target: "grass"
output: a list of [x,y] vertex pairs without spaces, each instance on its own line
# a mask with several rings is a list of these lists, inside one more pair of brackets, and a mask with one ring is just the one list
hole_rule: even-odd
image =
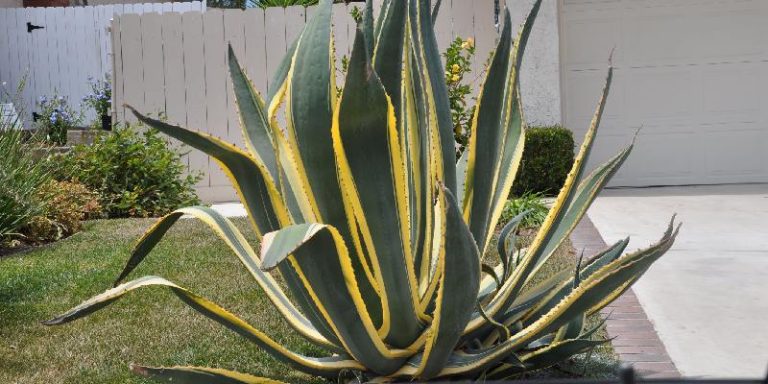
[[[0,259],[0,383],[57,383],[100,384],[147,383],[129,373],[127,366],[130,361],[150,365],[200,365],[234,369],[293,383],[318,383],[324,381],[293,371],[243,339],[185,306],[171,293],[160,288],[152,288],[141,290],[88,317],[62,326],[46,327],[39,323],[70,308],[83,300],[108,288],[121,270],[135,241],[154,220],[127,219],[87,222],[85,231],[58,243]],[[229,309],[297,352],[317,356],[323,352],[296,336],[273,308],[229,249],[201,223],[193,220],[181,220],[140,267],[130,277],[158,274],[207,297]],[[589,368],[589,377],[602,377],[613,374],[615,364],[611,350],[598,350],[590,361],[576,359],[567,370]],[[555,257],[557,268],[572,268],[574,259],[567,249]],[[245,220],[235,221],[250,240],[255,242]],[[571,376],[560,368],[541,373],[548,376]]]

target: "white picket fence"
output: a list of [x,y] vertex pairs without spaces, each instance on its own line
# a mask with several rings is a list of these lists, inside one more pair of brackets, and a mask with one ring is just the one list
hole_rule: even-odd
[[[5,92],[14,92],[17,84],[26,78],[26,85],[20,98],[21,102],[15,107],[24,111],[27,119],[35,109],[35,104],[39,97],[57,95],[65,97],[78,108],[82,97],[90,92],[88,77],[102,79],[112,75],[113,68],[111,35],[109,29],[113,15],[128,14],[204,11],[206,6],[200,2],[179,3],[123,4],[58,8],[0,8],[0,83],[5,83]],[[27,23],[44,28],[27,31]],[[95,119],[92,113],[87,113],[86,120]]]
[[[272,86],[269,82],[288,47],[300,33],[315,8],[290,7],[280,8],[237,10],[208,9],[205,13],[125,14],[115,18],[112,26],[115,51],[114,103],[118,121],[134,121],[133,116],[120,106],[126,103],[148,113],[164,113],[168,120],[186,127],[207,132],[243,147],[243,143],[227,69],[227,44],[231,42],[237,55],[257,89],[264,93]],[[497,36],[493,14],[493,0],[444,0],[436,30],[440,46],[444,49],[454,37],[475,37],[477,48],[474,65],[477,73],[489,56]],[[189,160],[190,169],[204,171],[205,177],[198,186],[198,193],[204,201],[227,201],[235,198],[234,192],[225,176],[209,158],[196,151],[190,151]],[[334,8],[334,31],[337,55],[349,54],[356,26],[350,14],[351,5],[336,4]]]

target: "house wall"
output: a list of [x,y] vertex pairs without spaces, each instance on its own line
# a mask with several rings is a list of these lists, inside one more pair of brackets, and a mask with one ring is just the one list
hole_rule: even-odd
[[22,7],[23,5],[23,0],[0,0],[0,8],[13,8]]
[[[560,45],[558,15],[558,1],[544,0],[534,25],[533,30],[526,49],[521,70],[521,90],[525,116],[529,125],[539,125],[543,126],[561,124],[562,120],[561,107],[560,64]],[[530,10],[533,0],[508,0],[513,26],[521,25]],[[467,0],[453,0],[454,2]]]

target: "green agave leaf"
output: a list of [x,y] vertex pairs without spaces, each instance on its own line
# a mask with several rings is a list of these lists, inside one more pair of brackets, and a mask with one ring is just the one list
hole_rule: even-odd
[[280,102],[279,94],[287,85],[288,76],[291,69],[294,57],[300,40],[298,37],[291,45],[286,52],[277,69],[269,85],[269,90],[267,94],[267,99],[269,103],[269,111],[274,111]]
[[265,269],[288,262],[294,266],[313,301],[321,310],[349,354],[369,369],[381,375],[386,375],[395,371],[414,351],[389,349],[380,338],[360,293],[354,274],[349,253],[339,232],[331,226],[323,224],[301,224],[288,227],[265,236],[260,247]]
[[[338,340],[319,314],[317,309],[309,302],[303,302],[299,296],[301,305],[313,320],[308,320],[291,302],[273,278],[268,274],[261,271],[261,262],[252,248],[244,237],[229,219],[208,207],[190,207],[177,210],[159,220],[144,234],[135,247],[129,260],[113,286],[118,285],[143,261],[171,227],[183,215],[190,215],[200,220],[211,228],[232,250],[251,274],[270,300],[294,329],[300,334],[312,342],[327,349],[338,352],[343,351]],[[293,292],[302,292],[302,285],[293,286],[289,281],[289,286]],[[290,266],[286,266],[284,275],[291,275]],[[319,331],[313,324],[319,324],[323,332]]]
[[246,209],[258,235],[275,230],[283,224],[290,222],[289,214],[283,203],[276,186],[267,169],[250,156],[232,145],[204,133],[192,131],[144,116],[131,107],[127,106],[141,122],[155,129],[211,156],[219,163],[235,187]]
[[514,46],[511,35],[511,18],[506,8],[504,28],[481,91],[472,125],[472,132],[468,149],[470,153],[464,204],[464,212],[481,250],[485,251],[492,235],[492,231],[499,219],[521,161],[525,138],[525,129],[519,91],[519,75],[523,54],[531,31],[541,5],[540,0],[533,5]]
[[506,130],[510,128],[502,118],[503,112],[511,98],[507,101],[506,96],[515,91],[507,88],[516,86],[512,79],[512,69],[510,65],[512,52],[511,24],[509,14],[506,10],[504,27],[478,98],[471,130],[470,142],[467,148],[469,155],[463,206],[465,215],[473,235],[481,250],[485,250],[485,240],[490,229],[490,209],[494,192],[494,181],[498,174],[502,154],[501,150]]
[[[508,308],[525,284],[530,274],[536,267],[538,261],[541,257],[543,249],[553,236],[553,229],[562,218],[575,193],[575,183],[581,175],[590,151],[604,108],[605,103],[610,87],[613,72],[613,68],[609,68],[608,74],[601,98],[589,129],[585,135],[585,139],[578,154],[575,159],[574,164],[557,198],[540,229],[521,261],[493,299],[487,309],[489,315],[494,316]],[[478,321],[470,322],[469,332],[482,326],[482,322]]]
[[419,319],[416,306],[419,299],[411,248],[406,174],[404,174],[402,154],[392,106],[382,84],[367,59],[362,31],[358,29],[349,65],[349,70],[332,131],[339,169],[339,174],[347,207],[347,217],[354,217],[365,246],[367,257],[380,280],[379,285],[382,290],[382,304],[384,308],[385,342],[399,348],[404,348],[412,344],[418,337],[423,327]]
[[445,82],[440,53],[438,48],[431,17],[430,0],[411,0],[409,4],[409,13],[415,65],[414,75],[426,97],[419,101],[425,104],[420,113],[426,113],[427,126],[432,127],[431,134],[434,142],[431,151],[435,156],[439,171],[438,176],[452,193],[456,196],[457,188],[455,165],[455,143],[447,87]]
[[[602,303],[603,298],[610,295],[640,274],[646,271],[649,266],[660,257],[671,247],[680,227],[650,247],[613,261],[583,281],[581,285],[571,292],[553,308],[530,325],[515,334],[509,339],[495,346],[473,353],[455,352],[437,376],[440,377],[477,374],[498,364],[511,354],[519,350],[533,340],[556,330],[570,321],[575,317]],[[416,370],[421,355],[417,355],[393,376],[412,376]]]
[[607,162],[597,168],[580,183],[572,201],[563,216],[552,229],[553,233],[549,242],[545,245],[540,257],[534,269],[529,275],[529,280],[535,278],[542,265],[549,259],[568,237],[583,217],[599,193],[621,166],[628,157],[634,145],[630,145],[621,151]]
[[438,17],[442,2],[442,0],[436,0],[435,4],[433,8],[431,17],[433,26],[435,25],[437,18]]
[[[593,258],[581,271],[581,277],[585,279],[590,277],[597,271],[620,257],[629,243],[628,238],[618,242],[607,248]],[[569,279],[563,280],[559,283],[558,289],[554,291],[540,302],[533,312],[526,317],[525,322],[530,322],[535,321],[553,308],[574,289],[573,276]]]
[[266,378],[253,376],[248,374],[220,369],[197,367],[150,367],[132,364],[130,368],[132,372],[140,376],[160,382],[179,384],[197,384],[201,383],[216,384],[282,384],[282,382],[273,380]]
[[595,340],[573,339],[557,343],[528,354],[522,356],[521,360],[523,364],[522,367],[509,364],[503,364],[487,373],[488,380],[503,380],[515,375],[525,372],[547,368],[565,360],[574,355],[585,352],[605,343],[610,340]]
[[449,190],[443,186],[440,196],[444,216],[442,232],[445,242],[441,247],[438,262],[438,273],[440,279],[432,324],[427,331],[427,339],[415,376],[426,379],[432,378],[438,374],[452,353],[465,325],[469,321],[477,295],[480,271],[479,252],[468,228],[464,222],[457,202]]
[[[314,17],[307,25],[300,38],[294,57],[288,80],[287,102],[286,111],[288,119],[288,139],[296,156],[296,165],[306,179],[305,191],[310,198],[317,215],[313,220],[331,225],[338,230],[346,243],[354,245],[353,234],[357,229],[349,226],[353,219],[347,216],[342,190],[337,175],[337,168],[331,132],[336,101],[335,72],[335,59],[332,48],[332,0],[321,0]],[[381,300],[371,274],[364,273],[369,263],[354,247],[351,251],[354,268],[363,299],[371,311],[377,324],[383,323],[384,319],[377,315],[382,313]]]
[[[281,135],[280,131],[274,133],[273,129],[280,129],[272,122],[263,100],[240,65],[230,44],[228,64],[242,129],[245,142],[250,153],[258,163],[264,166],[268,171],[272,180],[278,182],[283,199],[289,210],[294,221],[302,221],[303,216],[301,212],[295,192],[290,186],[283,182],[286,178],[283,167],[277,154],[277,145],[274,135]],[[284,86],[291,60],[284,59],[273,82],[273,88],[280,88]],[[295,43],[290,51],[295,51]]]
[[373,4],[372,0],[366,0],[366,3],[363,15],[362,26],[363,33],[364,37],[367,56],[369,61],[373,60],[372,59],[375,46],[374,29],[374,25]]
[[233,48],[229,44],[228,55],[229,70],[233,85],[233,89],[245,141],[247,148],[256,159],[267,168],[272,180],[280,180],[278,160],[275,154],[275,146],[272,136],[272,130],[264,102],[258,92],[253,87],[251,82],[240,65],[235,55]]
[[403,76],[403,61],[394,59],[403,57],[406,38],[407,1],[397,1],[389,3],[382,7],[381,14],[378,21],[383,25],[376,34],[375,49],[373,60],[374,69],[387,92],[391,96],[397,121],[402,124],[402,109],[401,91]]
[[338,356],[323,358],[308,357],[293,352],[273,340],[265,334],[216,304],[177,285],[163,278],[155,276],[147,276],[110,289],[84,302],[65,313],[43,323],[47,325],[57,325],[73,321],[88,315],[109,305],[120,299],[125,295],[139,288],[157,286],[168,288],[185,303],[202,314],[219,323],[253,342],[277,359],[289,365],[298,370],[311,374],[329,377],[336,377],[342,370],[353,369],[364,369],[357,361]]

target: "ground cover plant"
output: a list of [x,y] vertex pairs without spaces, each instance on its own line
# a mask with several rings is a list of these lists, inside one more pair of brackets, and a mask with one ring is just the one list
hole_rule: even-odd
[[501,214],[500,223],[505,224],[520,216],[519,223],[519,228],[533,228],[540,227],[546,219],[549,209],[541,195],[536,193],[526,193],[519,197],[508,200],[505,204]]
[[[488,380],[511,377],[544,368],[607,341],[594,338],[597,329],[585,320],[626,291],[673,243],[678,230],[671,222],[659,242],[648,248],[621,256],[628,241],[620,241],[573,270],[540,280],[543,268],[571,232],[599,191],[631,152],[631,145],[588,175],[585,169],[613,76],[611,68],[593,119],[572,168],[542,226],[525,249],[517,250],[510,238],[521,218],[513,219],[500,231],[495,263],[483,263],[520,162],[525,136],[518,80],[523,51],[541,2],[537,1],[516,40],[512,38],[509,11],[476,106],[468,148],[457,163],[448,94],[432,25],[434,17],[428,0],[385,1],[380,21],[374,22],[369,2],[356,38],[342,95],[336,98],[330,0],[323,0],[296,44],[291,47],[272,84],[277,84],[264,101],[254,90],[230,49],[229,65],[247,146],[245,151],[202,133],[191,131],[133,112],[142,122],[214,157],[229,174],[248,212],[252,229],[260,240],[260,253],[231,221],[206,207],[183,208],[159,220],[140,240],[111,289],[46,322],[49,326],[67,323],[107,307],[136,290],[153,286],[167,289],[192,308],[237,333],[297,371],[332,379],[352,373],[359,381],[470,378]],[[224,239],[292,330],[324,352],[318,355],[296,351],[220,305],[165,278],[149,275],[125,282],[165,234],[184,215],[197,217]],[[253,383],[264,380],[249,374],[209,367],[154,367],[133,364],[133,371],[147,377],[172,382]],[[279,127],[277,113],[284,107],[287,126]],[[279,270],[287,291],[267,271]]]

